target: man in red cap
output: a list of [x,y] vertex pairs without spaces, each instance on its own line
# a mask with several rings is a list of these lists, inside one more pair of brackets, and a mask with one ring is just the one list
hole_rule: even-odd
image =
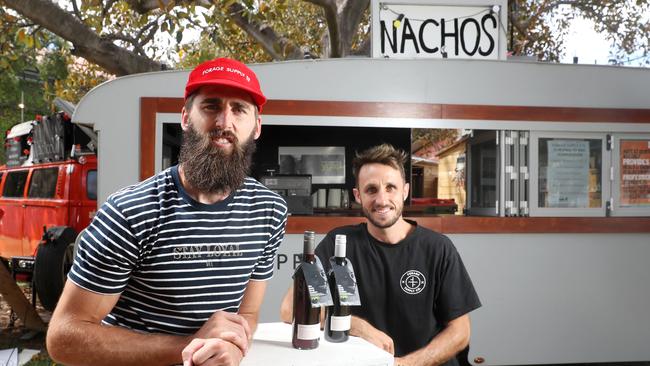
[[272,276],[275,253],[284,235],[288,207],[281,197],[247,176],[261,125],[260,111],[266,101],[255,74],[243,64],[232,59],[220,58],[200,64],[190,74],[185,90],[185,105],[182,110],[183,141],[178,164],[136,185],[122,189],[110,196],[102,206],[91,224],[82,234],[73,267],[49,326],[46,345],[52,358],[67,365],[87,364],[98,365],[238,365],[246,351],[254,330],[268,279]]

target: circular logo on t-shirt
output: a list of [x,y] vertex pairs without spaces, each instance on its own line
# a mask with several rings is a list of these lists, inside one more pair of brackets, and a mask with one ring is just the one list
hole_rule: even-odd
[[419,293],[425,288],[426,284],[426,279],[422,273],[416,270],[408,270],[401,276],[400,281],[400,285],[403,291],[408,294],[414,295]]

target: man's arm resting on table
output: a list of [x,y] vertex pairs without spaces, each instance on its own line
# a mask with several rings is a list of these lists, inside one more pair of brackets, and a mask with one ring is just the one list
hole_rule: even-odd
[[468,345],[470,336],[470,321],[469,314],[465,314],[450,321],[441,332],[432,339],[431,342],[424,347],[403,357],[395,358],[395,365],[406,366],[428,366],[439,365],[447,361],[456,355]]
[[[190,344],[182,350],[182,357],[185,365],[201,365],[207,362],[222,365],[238,365],[245,353],[231,343],[227,342],[227,339],[213,338],[194,338]],[[257,326],[259,313],[267,285],[267,281],[258,281],[250,280],[246,288],[238,313],[246,322],[248,338],[244,340],[249,344],[251,343],[253,334]]]
[[101,325],[101,321],[112,309],[121,295],[101,295],[86,290],[79,287],[71,281],[67,281],[63,292],[50,322],[47,337],[47,348],[50,356],[58,362],[71,366],[84,364],[96,366],[109,365],[149,365],[172,364],[181,362],[181,350],[189,343],[190,339],[186,337],[158,334],[145,334],[132,331],[119,327]]
[[250,280],[246,288],[238,313],[240,315],[246,319],[250,328],[250,340],[257,327],[258,321],[259,313],[263,300],[267,285],[267,281],[262,281]]

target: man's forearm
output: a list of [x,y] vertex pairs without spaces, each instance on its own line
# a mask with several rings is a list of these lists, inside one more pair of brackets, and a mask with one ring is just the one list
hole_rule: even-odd
[[118,327],[99,325],[88,322],[70,321],[65,323],[61,322],[55,327],[50,329],[47,341],[47,347],[51,357],[57,361],[68,366],[81,365],[106,366],[123,365],[168,365],[182,363],[181,352],[191,339],[187,337],[161,334],[145,334]]
[[405,356],[401,357],[395,359],[395,365],[406,366],[433,366],[440,365],[452,358],[468,345],[470,334],[470,330],[469,315],[466,314],[452,321],[424,347]]

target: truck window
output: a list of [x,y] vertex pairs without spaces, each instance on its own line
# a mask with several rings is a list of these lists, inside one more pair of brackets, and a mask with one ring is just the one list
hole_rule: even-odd
[[28,171],[24,170],[22,171],[9,172],[7,175],[3,191],[3,197],[22,197],[27,178]]
[[87,174],[86,182],[87,190],[87,195],[88,199],[92,200],[96,200],[97,198],[97,171],[95,170],[90,170]]
[[58,167],[53,168],[37,169],[33,171],[28,191],[28,198],[54,198],[55,194],[58,175]]

